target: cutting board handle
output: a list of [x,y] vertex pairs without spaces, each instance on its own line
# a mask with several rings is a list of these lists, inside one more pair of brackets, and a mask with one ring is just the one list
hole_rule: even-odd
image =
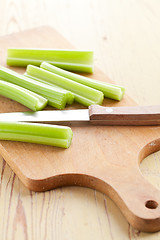
[[[154,232],[159,231],[160,221],[160,191],[157,189],[144,178],[139,170],[135,170],[131,169],[130,173],[126,176],[121,175],[122,181],[115,186],[111,185],[110,190],[106,192],[115,202],[122,212],[130,224],[135,228],[141,231],[148,232]],[[124,171],[124,174],[127,174],[127,172]]]
[[137,157],[135,164],[130,166],[130,169],[124,166],[120,165],[111,165],[107,167],[112,173],[112,181],[110,182],[108,177],[105,173],[105,170],[102,170],[97,176],[97,178],[101,179],[102,183],[97,186],[101,187],[97,190],[101,191],[111,197],[115,202],[121,210],[124,215],[130,224],[135,228],[141,231],[148,232],[152,232],[159,231],[160,227],[160,191],[145,179],[142,174],[139,167],[140,162],[149,155],[160,150],[160,138],[152,141],[146,144],[140,151]]
[[92,123],[98,125],[159,125],[160,123],[160,105],[150,106],[143,106],[123,107],[104,107],[97,105],[91,105],[89,108],[89,114],[91,122]]

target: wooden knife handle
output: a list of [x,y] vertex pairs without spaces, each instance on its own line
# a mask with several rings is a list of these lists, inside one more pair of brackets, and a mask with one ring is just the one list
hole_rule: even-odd
[[90,119],[92,124],[101,125],[159,125],[160,123],[160,105],[150,106],[144,106],[124,107],[104,107],[97,105],[93,105],[89,107],[89,113]]

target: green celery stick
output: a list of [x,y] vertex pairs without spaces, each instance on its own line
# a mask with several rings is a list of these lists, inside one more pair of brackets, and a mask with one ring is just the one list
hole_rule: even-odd
[[108,83],[107,83],[93,79],[76,74],[62,69],[52,65],[46,62],[43,62],[40,66],[40,67],[53,73],[64,77],[88,86],[94,88],[103,92],[105,97],[107,97],[116,100],[120,100],[122,99],[125,92],[125,88],[124,87]]
[[67,70],[75,71],[92,73],[93,71],[93,51],[70,50],[56,49],[38,49],[16,48],[9,48],[8,50],[7,63],[8,65],[13,66],[18,66],[25,67],[29,64],[32,64],[38,66],[44,61],[46,61],[57,66]]
[[[42,79],[46,81],[57,85],[70,91],[74,94],[75,94],[75,102],[76,101],[86,106],[92,105],[88,103],[91,102],[93,103],[91,104],[102,104],[102,103],[104,96],[102,92],[84,85],[58,75],[43,69],[32,65],[28,65],[27,68],[27,74],[34,77]],[[86,101],[85,103],[84,98],[88,99],[88,101]],[[77,94],[78,97],[76,97]],[[81,99],[82,96],[82,101]]]
[[21,122],[1,122],[0,120],[0,139],[3,140],[21,141],[26,142],[42,144],[50,145],[58,147],[67,148],[70,146],[72,139],[73,134],[71,129],[70,127],[53,125],[47,124],[27,123]]
[[95,102],[87,98],[80,96],[82,95],[74,94],[75,96],[75,101],[80,103],[85,106],[95,105]]
[[6,97],[16,101],[20,103],[33,110],[34,111],[42,110],[47,104],[48,100],[37,94],[26,89],[11,83],[1,80],[0,81],[0,95],[2,95]]
[[20,86],[39,94],[45,98],[48,99],[48,105],[55,107],[59,109],[64,109],[65,105],[66,105],[67,99],[66,92],[57,88],[48,85],[29,78],[11,70],[4,67],[0,67],[0,78],[6,81]]
[[74,101],[74,94],[71,92],[59,87],[58,86],[51,83],[45,81],[39,78],[34,77],[30,75],[28,75],[25,71],[24,76],[25,76],[29,78],[33,79],[39,82],[41,82],[50,86],[54,86],[53,87],[61,90],[65,92],[67,97],[67,104],[72,104]]

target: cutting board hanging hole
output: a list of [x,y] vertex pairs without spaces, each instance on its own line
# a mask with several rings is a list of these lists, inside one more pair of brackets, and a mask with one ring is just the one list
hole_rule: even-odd
[[145,204],[146,208],[151,209],[156,209],[158,206],[159,205],[156,201],[152,200],[148,200]]

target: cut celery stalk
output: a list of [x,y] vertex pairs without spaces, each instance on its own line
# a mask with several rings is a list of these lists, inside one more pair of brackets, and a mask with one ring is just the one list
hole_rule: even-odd
[[21,141],[26,142],[42,144],[50,145],[58,147],[67,148],[70,146],[72,139],[73,134],[71,128],[63,126],[52,125],[46,124],[26,123],[20,122],[1,122],[0,120],[0,139],[3,140]]
[[65,105],[66,105],[67,99],[66,92],[57,88],[55,88],[46,84],[39,82],[36,81],[20,74],[13,71],[4,67],[0,67],[0,78],[6,81],[20,86],[39,94],[45,98],[48,99],[48,105],[55,107],[59,109],[64,109]]
[[[90,106],[89,101],[93,103],[91,104],[102,104],[102,103],[104,96],[102,92],[84,85],[58,75],[51,72],[35,66],[29,65],[27,67],[27,74],[34,77],[39,78],[46,81],[57,85],[70,91],[74,94],[78,96],[79,97],[75,97],[75,101],[76,101],[86,106]],[[84,98],[88,99],[88,102],[87,100],[85,104]],[[82,96],[82,100],[81,102],[81,98]]]
[[87,98],[80,96],[82,95],[75,94],[75,101],[79,103],[80,103],[85,106],[95,105],[95,102]]
[[2,95],[6,97],[16,101],[20,103],[33,110],[34,111],[42,110],[47,104],[48,100],[37,94],[26,89],[11,83],[1,80],[0,81],[0,95]]
[[24,76],[25,76],[29,78],[33,79],[39,82],[41,82],[50,86],[53,86],[55,88],[60,89],[60,90],[65,92],[66,94],[67,100],[67,104],[72,104],[74,101],[74,94],[71,92],[59,87],[58,86],[51,83],[45,81],[39,78],[34,77],[30,75],[28,75],[25,71]]
[[30,49],[24,48],[20,49],[14,48],[9,48],[8,50],[7,63],[8,65],[13,66],[20,66],[24,67],[28,65],[28,64],[32,64],[38,66],[44,61],[46,61],[57,66],[67,70],[75,71],[92,73],[93,71],[93,51],[70,50],[54,49]]
[[53,72],[51,73],[57,74],[64,77],[80,83],[90,87],[94,88],[103,92],[105,97],[107,97],[116,100],[120,100],[122,99],[125,92],[125,88],[124,87],[108,83],[107,83],[93,79],[76,74],[62,69],[52,65],[46,62],[44,62],[39,66],[44,69]]

